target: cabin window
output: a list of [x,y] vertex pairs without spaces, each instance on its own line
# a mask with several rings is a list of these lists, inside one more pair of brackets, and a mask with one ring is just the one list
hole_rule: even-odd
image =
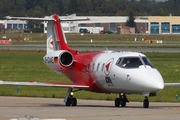
[[97,71],[99,70],[100,63],[98,63],[97,68],[96,72]]
[[103,71],[105,64],[104,62],[101,69],[101,71]]
[[95,63],[93,63],[92,67],[92,71],[94,71]]

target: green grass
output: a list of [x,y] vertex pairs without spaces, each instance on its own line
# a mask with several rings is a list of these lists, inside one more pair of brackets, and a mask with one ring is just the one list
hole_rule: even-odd
[[[92,39],[94,41],[121,41],[125,43],[130,41],[134,41],[136,37],[137,41],[142,41],[142,38],[144,38],[148,40],[163,40],[163,42],[168,43],[180,43],[180,35],[178,34],[160,35],[162,34],[157,35],[141,34],[124,35],[122,34],[87,34],[81,35],[77,33],[75,34],[71,34],[67,33],[66,36],[67,40],[69,41],[73,41],[75,40],[80,42],[85,41],[90,41]],[[2,36],[6,35],[7,39],[11,39],[16,42],[17,38],[20,38],[21,41],[23,41],[25,37],[32,37],[33,41],[45,42],[46,40],[46,34],[42,33],[14,33],[2,34],[1,32],[0,37],[1,39],[2,37]]]
[[[2,80],[13,81],[38,81],[43,82],[48,81],[55,81],[70,82],[66,77],[58,75],[54,71],[50,69],[44,64],[42,59],[45,54],[45,51],[20,51],[0,50],[0,79]],[[159,70],[163,77],[165,82],[180,82],[180,53],[145,53],[149,58],[158,70]],[[53,97],[62,98],[65,96],[67,89],[65,88],[42,87],[22,86],[17,86],[1,85],[0,90],[0,95],[3,96],[22,96],[45,97]],[[165,102],[179,102],[175,98],[176,94],[180,96],[180,87],[166,87],[165,89],[159,92],[158,93],[156,97],[152,97],[151,96],[150,101]],[[118,96],[117,95],[111,94],[101,94],[84,91],[80,91],[76,93],[75,92],[75,97],[83,99],[89,99],[110,100],[114,100],[114,98]],[[143,101],[144,97],[142,97],[139,95],[128,95],[129,100],[132,101]],[[18,93],[16,93],[16,88],[20,89]]]

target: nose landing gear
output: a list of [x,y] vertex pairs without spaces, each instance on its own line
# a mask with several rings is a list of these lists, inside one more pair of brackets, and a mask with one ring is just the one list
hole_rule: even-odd
[[143,102],[143,106],[144,108],[148,108],[149,106],[149,101],[147,96],[146,96]]

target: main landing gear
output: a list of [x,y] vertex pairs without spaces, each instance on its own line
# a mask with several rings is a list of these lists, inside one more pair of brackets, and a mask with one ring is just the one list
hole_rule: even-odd
[[70,105],[75,106],[77,105],[77,99],[73,97],[73,95],[72,88],[69,88],[64,99],[64,101],[67,107],[68,106],[72,106]]
[[119,98],[116,98],[115,101],[115,107],[119,107],[121,104],[121,107],[126,107],[126,102],[129,102],[125,94],[121,93],[123,94],[119,94]]

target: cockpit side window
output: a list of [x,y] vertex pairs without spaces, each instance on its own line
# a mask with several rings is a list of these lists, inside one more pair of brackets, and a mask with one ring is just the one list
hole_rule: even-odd
[[121,66],[121,63],[123,58],[119,58],[116,63],[117,66]]
[[120,66],[118,67],[127,68],[139,68],[139,66],[143,65],[143,64],[140,58],[138,57],[124,57],[126,58],[121,58],[117,61],[116,65]]
[[150,68],[155,68],[148,58],[146,57],[142,57],[143,60],[145,65],[152,67]]

